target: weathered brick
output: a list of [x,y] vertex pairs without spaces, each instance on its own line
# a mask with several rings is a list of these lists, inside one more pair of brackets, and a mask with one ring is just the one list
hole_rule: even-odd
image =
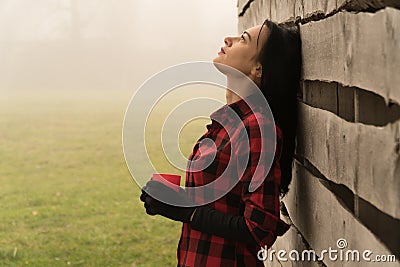
[[324,176],[339,184],[343,184],[350,188],[353,192],[371,203],[384,212],[396,218],[400,218],[400,198],[398,193],[400,188],[400,154],[395,151],[399,143],[400,121],[381,127],[348,122],[332,113],[300,103],[299,108],[299,128],[297,154],[311,162]]
[[387,8],[373,14],[361,13],[356,14],[345,12],[341,12],[329,18],[316,22],[311,22],[301,26],[303,53],[304,79],[313,80],[336,81],[347,86],[354,86],[371,91],[383,97],[387,104],[390,99],[400,104],[400,76],[398,72],[400,68],[400,11],[392,8]]
[[[388,255],[393,253],[387,249],[385,245],[354,217],[354,215],[346,209],[339,203],[334,194],[325,187],[318,178],[314,176],[296,161],[294,165],[292,189],[283,200],[287,207],[291,218],[294,224],[301,232],[307,241],[318,254],[324,249],[338,249],[336,242],[340,238],[346,239],[348,246],[342,251],[353,250],[357,250],[361,253],[367,249],[372,251],[373,255],[382,254]],[[376,262],[367,262],[363,261],[359,262],[331,261],[325,257],[323,261],[327,266],[361,266],[376,266]],[[385,266],[400,266],[398,261],[394,263],[385,263]]]

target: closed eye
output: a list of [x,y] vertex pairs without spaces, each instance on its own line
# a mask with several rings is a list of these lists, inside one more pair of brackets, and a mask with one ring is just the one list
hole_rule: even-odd
[[247,31],[244,31],[242,35],[244,39],[244,35],[246,34],[249,40],[250,43],[252,40],[251,36],[250,35]]

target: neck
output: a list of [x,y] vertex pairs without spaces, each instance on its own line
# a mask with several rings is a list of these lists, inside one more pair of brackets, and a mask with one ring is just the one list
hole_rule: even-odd
[[227,88],[226,91],[226,102],[228,105],[240,100],[242,98]]
[[250,95],[254,90],[255,85],[248,79],[239,78],[230,76],[227,76],[226,100],[226,101],[228,105],[233,103]]

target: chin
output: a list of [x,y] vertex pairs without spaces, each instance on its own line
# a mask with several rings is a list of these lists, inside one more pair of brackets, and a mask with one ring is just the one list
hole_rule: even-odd
[[218,56],[216,56],[213,60],[212,59],[213,63],[218,63],[223,64],[221,61],[219,54]]
[[219,71],[222,73],[226,75],[228,72],[228,68],[230,68],[226,65],[225,65],[222,63],[216,60],[213,60],[214,65],[218,70]]
[[224,74],[226,75],[228,72],[229,66],[225,64],[221,58],[219,57],[221,56],[218,56],[213,59],[214,66],[215,66],[218,70],[219,71]]
[[239,77],[243,77],[243,73],[239,72],[241,71],[237,69],[218,60],[213,60],[214,65],[218,70],[219,71],[223,74],[227,76],[230,76],[235,77],[233,76]]

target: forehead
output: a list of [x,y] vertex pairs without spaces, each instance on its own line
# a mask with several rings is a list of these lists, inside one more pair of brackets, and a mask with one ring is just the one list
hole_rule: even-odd
[[[249,33],[249,34],[253,40],[257,40],[258,36],[259,36],[259,43],[261,43],[265,41],[267,36],[268,30],[267,26],[265,24],[262,28],[262,25],[258,25],[244,30]],[[261,33],[260,31],[261,29]]]
[[250,33],[255,34],[257,35],[261,28],[261,25],[256,25],[256,26],[246,29],[246,31]]

